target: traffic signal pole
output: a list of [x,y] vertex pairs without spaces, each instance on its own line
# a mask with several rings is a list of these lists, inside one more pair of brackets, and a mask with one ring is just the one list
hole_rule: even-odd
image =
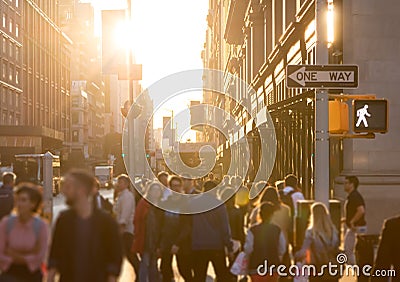
[[[126,117],[131,117],[126,119],[126,122],[128,122],[128,137],[129,135],[128,144],[128,162],[129,166],[127,169],[128,174],[132,179],[131,180],[134,185],[135,177],[135,147],[134,140],[135,128],[134,121],[135,119],[132,114]],[[132,70],[131,70],[133,63],[133,53],[132,46],[128,46],[128,60],[127,65],[129,80],[129,99],[131,106],[131,110],[133,110],[134,102],[134,82],[133,78],[131,74]],[[131,24],[132,20],[132,0],[127,0],[127,13],[128,23]],[[133,36],[132,34],[126,36]]]
[[[328,91],[324,89],[316,89],[315,98],[315,151],[314,174],[314,192],[315,200],[324,203],[329,208],[329,137],[329,100]],[[315,0],[316,41],[316,64],[321,65],[328,65],[327,27],[327,15],[328,7],[327,0]]]

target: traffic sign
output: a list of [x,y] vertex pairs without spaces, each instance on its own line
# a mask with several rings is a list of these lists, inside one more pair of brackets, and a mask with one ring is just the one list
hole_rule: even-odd
[[286,86],[289,88],[325,88],[329,89],[342,88],[358,88],[358,65],[288,65],[286,72]]
[[372,132],[373,133],[386,133],[388,130],[388,105],[387,100],[383,99],[377,100],[353,100],[353,131],[356,133]]

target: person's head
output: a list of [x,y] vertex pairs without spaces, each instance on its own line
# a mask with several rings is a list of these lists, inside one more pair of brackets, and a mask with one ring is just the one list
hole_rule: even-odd
[[158,202],[162,199],[161,198],[163,195],[161,184],[159,182],[153,181],[155,182],[150,182],[147,186],[147,188],[145,198],[152,202]]
[[4,172],[2,176],[3,185],[12,186],[12,188],[15,184],[16,175],[12,172]]
[[227,186],[229,186],[231,183],[231,179],[229,175],[224,175],[223,180],[223,184]]
[[275,187],[279,190],[277,191],[282,190],[283,190],[285,186],[285,181],[283,180],[279,180],[275,182]]
[[203,183],[203,191],[206,192],[211,191],[213,189],[217,186],[217,183],[213,181],[209,180]]
[[311,207],[310,221],[309,228],[310,229],[312,230],[313,234],[318,235],[324,236],[326,238],[332,238],[333,233],[336,229],[333,224],[328,210],[324,204],[319,202],[315,202]]
[[357,177],[355,176],[347,176],[345,177],[344,188],[347,193],[349,193],[358,188],[359,184],[359,181]]
[[233,178],[232,176],[231,183],[234,188],[235,188],[239,187],[243,185],[243,181],[242,177],[238,176],[234,176]]
[[173,175],[169,177],[168,183],[168,187],[175,192],[182,193],[183,191],[183,180],[179,176]]
[[285,186],[286,187],[291,187],[295,189],[297,189],[298,185],[298,179],[296,175],[292,174],[288,174],[285,178],[284,180]]
[[64,178],[62,189],[64,195],[66,199],[66,204],[72,207],[77,203],[82,201],[87,200],[94,195],[94,192],[96,184],[95,177],[87,171],[83,170],[71,170]]
[[163,186],[168,187],[168,180],[169,174],[167,172],[163,171],[162,171],[158,173],[157,178],[158,180]]
[[18,215],[29,215],[38,212],[40,206],[42,202],[42,195],[37,186],[33,184],[29,183],[21,183],[17,186],[16,195],[16,207]]
[[189,193],[190,191],[194,186],[194,181],[191,177],[190,175],[186,174],[185,173],[182,177],[183,183],[183,188],[185,192],[185,193]]
[[214,175],[211,171],[208,175],[208,179],[212,181],[214,180]]
[[117,178],[117,189],[118,191],[122,191],[129,188],[130,186],[130,179],[128,175],[124,174],[120,174]]
[[260,201],[261,203],[266,202],[270,202],[274,204],[277,209],[279,208],[280,204],[280,199],[277,191],[275,187],[269,186],[264,190],[260,199]]
[[259,216],[262,222],[269,222],[271,219],[275,211],[275,207],[273,203],[269,202],[264,202],[260,205]]
[[235,206],[235,191],[232,187],[228,186],[226,186],[224,190],[221,193],[220,197],[221,201],[225,202],[226,207],[230,208]]

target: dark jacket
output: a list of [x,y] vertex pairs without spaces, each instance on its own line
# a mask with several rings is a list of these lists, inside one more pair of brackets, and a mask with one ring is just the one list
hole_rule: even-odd
[[93,202],[94,200],[94,208],[99,208],[98,205],[97,198],[99,195],[101,204],[101,209],[111,214],[112,214],[113,210],[113,206],[108,199],[105,199],[100,193],[96,193],[98,194],[94,195]]
[[192,250],[224,250],[225,246],[230,251],[232,251],[231,233],[228,216],[225,205],[221,204],[221,202],[214,197],[208,194],[203,194],[192,200],[191,205],[195,210],[199,210],[204,203],[204,201],[211,202],[215,202],[216,208],[202,213],[194,214],[192,217]]
[[279,227],[273,224],[267,223],[261,223],[253,226],[250,230],[254,236],[253,251],[250,255],[249,260],[249,269],[252,270],[257,269],[258,266],[264,264],[265,260],[267,260],[269,265],[280,265],[279,250],[279,240],[281,231]]
[[138,203],[137,207],[135,211],[134,222],[135,235],[132,247],[132,252],[142,254],[145,252],[154,253],[159,245],[160,230],[160,223],[162,214],[162,210],[150,204],[146,199],[142,198]]
[[241,242],[241,243],[243,247],[245,239],[244,226],[244,221],[245,215],[242,209],[240,209],[236,207],[227,207],[228,219],[229,217],[229,223],[232,235],[232,239],[237,240]]
[[14,206],[14,201],[13,188],[9,186],[5,185],[3,185],[0,189],[0,219],[10,214]]
[[[122,262],[122,243],[117,224],[113,218],[102,210],[95,210],[92,215],[93,225],[93,237],[90,248],[91,252],[89,265],[91,266],[90,272],[93,281],[100,282],[106,281],[109,275],[117,276],[120,274]],[[60,274],[60,281],[73,281],[74,260],[80,255],[76,251],[76,229],[78,217],[75,211],[71,209],[61,213],[57,221],[54,232],[49,256],[48,267],[57,269]]]
[[[400,238],[400,215],[386,220],[383,226],[377,256],[375,263],[375,270],[389,270],[392,266],[396,273],[396,277],[392,277],[392,281],[400,281]],[[388,281],[388,277],[376,277],[378,276],[372,278],[372,281]]]

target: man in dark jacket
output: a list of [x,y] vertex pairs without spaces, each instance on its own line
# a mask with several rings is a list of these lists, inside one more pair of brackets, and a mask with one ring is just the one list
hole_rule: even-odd
[[2,177],[3,183],[2,187],[0,189],[0,220],[5,216],[10,214],[14,206],[14,201],[13,190],[15,185],[15,181],[16,177],[14,173],[10,172],[5,172]]
[[63,192],[66,198],[66,202],[71,208],[60,215],[57,221],[54,232],[50,252],[48,266],[49,270],[48,275],[48,281],[53,282],[57,271],[60,275],[60,281],[77,282],[91,281],[104,282],[116,281],[121,271],[122,259],[122,240],[118,231],[118,225],[111,216],[99,209],[93,209],[91,200],[95,185],[95,178],[91,175],[83,171],[72,171],[66,176],[63,188]]
[[[400,215],[386,220],[383,226],[380,241],[379,247],[375,264],[374,271],[387,271],[392,268],[395,270],[396,276],[392,277],[392,281],[400,281],[400,242],[399,238],[400,234]],[[388,277],[380,277],[376,275],[372,279],[372,281],[388,281]]]
[[[225,247],[231,256],[233,256],[232,247],[231,234],[227,212],[225,207],[216,197],[209,193],[205,193],[192,200],[190,206],[195,210],[200,210],[200,208],[205,202],[210,203],[215,203],[216,208],[209,211],[193,215],[192,218],[192,246],[194,261],[194,281],[202,282],[206,281],[207,269],[208,264],[211,260],[218,281],[229,281],[230,277],[226,262]],[[203,186],[205,192],[210,191],[218,185],[214,181],[206,181]]]

